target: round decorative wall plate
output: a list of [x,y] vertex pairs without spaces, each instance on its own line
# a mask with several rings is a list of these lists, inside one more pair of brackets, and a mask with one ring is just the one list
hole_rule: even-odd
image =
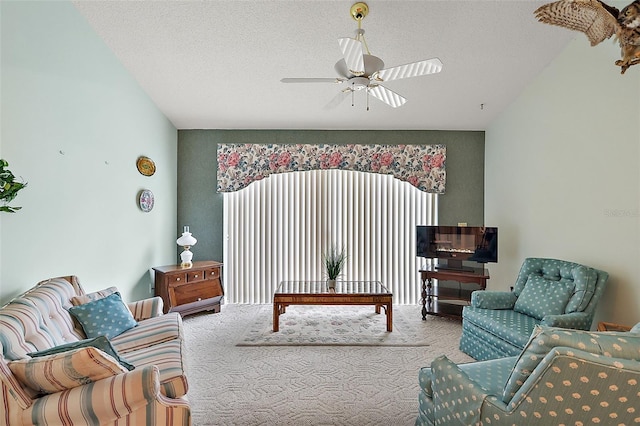
[[139,195],[139,199],[138,200],[140,208],[143,212],[149,212],[153,209],[154,205],[154,196],[151,190],[142,190]]
[[149,158],[145,156],[140,156],[137,161],[136,165],[138,170],[142,175],[147,176],[151,176],[155,173],[156,169],[155,163]]

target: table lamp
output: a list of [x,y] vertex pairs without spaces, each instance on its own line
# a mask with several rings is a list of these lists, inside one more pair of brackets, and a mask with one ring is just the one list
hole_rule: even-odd
[[197,241],[192,235],[189,231],[189,226],[184,226],[182,235],[176,240],[176,243],[184,248],[184,251],[180,254],[181,260],[181,267],[191,267],[193,254],[190,250],[190,247],[196,244]]

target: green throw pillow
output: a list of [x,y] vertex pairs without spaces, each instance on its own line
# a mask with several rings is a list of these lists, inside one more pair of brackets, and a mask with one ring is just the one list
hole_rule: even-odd
[[547,315],[557,315],[564,314],[566,306],[573,292],[574,286],[573,282],[560,280],[560,281],[551,280],[535,275],[530,275],[514,306],[514,311],[533,317],[539,320],[543,319]]
[[69,311],[79,322],[88,338],[97,337],[103,335],[110,339],[138,325],[128,307],[123,302],[119,293],[114,293],[106,297],[82,305],[69,307]]
[[47,349],[41,351],[33,352],[26,354],[32,357],[40,357],[65,352],[79,348],[90,347],[94,347],[101,350],[115,359],[123,366],[129,370],[135,369],[135,366],[131,364],[119,355],[119,354],[108,339],[104,336],[100,336],[90,339],[86,339],[57,346]]

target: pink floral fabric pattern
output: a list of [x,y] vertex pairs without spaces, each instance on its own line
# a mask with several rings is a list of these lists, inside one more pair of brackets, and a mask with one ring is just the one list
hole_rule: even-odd
[[342,145],[316,144],[219,144],[217,154],[218,165],[217,178],[218,183],[217,192],[233,192],[243,189],[253,182],[277,173],[326,169],[337,169],[385,174],[392,174],[395,178],[405,181],[423,191],[431,193],[443,194],[445,190],[446,172],[446,145],[360,145],[356,144]]

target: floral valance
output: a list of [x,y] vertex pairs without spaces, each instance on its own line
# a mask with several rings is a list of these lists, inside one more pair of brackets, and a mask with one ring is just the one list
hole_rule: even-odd
[[445,145],[362,145],[358,144],[340,145],[318,144],[219,144],[217,153],[218,167],[217,176],[218,192],[231,192],[240,190],[252,183],[276,173],[325,169],[336,169],[387,174],[391,174],[398,179],[405,181],[423,191],[433,193],[444,193],[446,176],[445,169],[446,149]]

